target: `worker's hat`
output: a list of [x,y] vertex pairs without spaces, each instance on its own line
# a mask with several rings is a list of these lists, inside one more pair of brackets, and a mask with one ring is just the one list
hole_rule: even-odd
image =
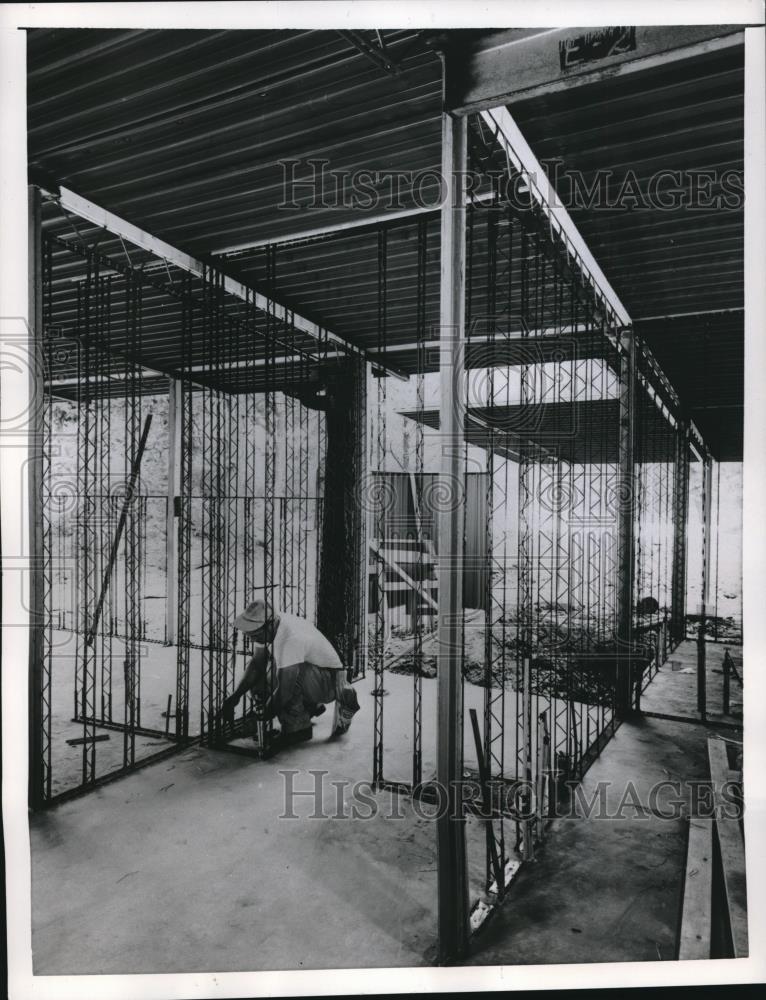
[[[240,631],[246,633],[256,631],[264,626],[267,620],[266,615],[266,603],[262,598],[258,598],[247,606],[245,610],[234,620],[234,627]],[[278,617],[278,612],[276,608],[270,608],[270,621]]]

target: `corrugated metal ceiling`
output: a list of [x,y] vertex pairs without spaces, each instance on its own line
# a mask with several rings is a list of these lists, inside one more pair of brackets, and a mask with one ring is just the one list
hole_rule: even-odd
[[[389,75],[336,33],[327,31],[76,31],[56,29],[29,32],[29,167],[204,260],[216,249],[241,242],[267,240],[360,217],[358,208],[307,208],[308,191],[297,194],[298,208],[282,208],[284,171],[278,160],[327,159],[329,170],[422,171],[439,165],[441,66],[423,38],[405,31],[384,34],[392,55],[403,62],[403,74]],[[572,207],[572,215],[602,267],[705,434],[723,458],[741,456],[742,354],[742,210],[601,210]],[[539,159],[560,158],[562,171],[579,170],[590,184],[597,170],[611,170],[610,195],[632,169],[643,192],[656,170],[742,170],[743,64],[740,47],[511,105],[512,112]],[[277,281],[281,299],[322,325],[361,344],[376,345],[378,280],[375,230],[356,229],[279,250]],[[392,223],[389,241],[389,341],[392,347],[414,343],[416,222]],[[157,296],[155,318],[145,332],[156,363],[173,367],[179,351],[178,308]],[[437,323],[438,226],[431,221],[426,320]],[[71,312],[71,284],[79,269],[62,254],[57,272],[59,302]],[[227,262],[227,271],[262,281],[262,256],[255,252]],[[45,231],[78,239],[71,223],[51,204],[44,211]],[[124,261],[120,242],[102,233],[98,249]],[[716,319],[650,319],[706,311],[718,314]],[[97,234],[93,226],[75,222],[80,235],[89,242]],[[144,255],[130,249],[134,263]]]
[[[511,104],[510,110],[540,160],[559,161],[557,190],[603,270],[716,453],[720,458],[741,459],[742,449],[744,351],[743,200],[737,196],[736,179],[743,177],[744,51],[741,45],[660,67]],[[650,195],[650,183],[662,171],[682,171],[680,186],[669,176],[658,184],[659,196],[667,202],[674,187],[690,193],[695,172],[708,172],[718,178],[707,187],[710,197],[725,196],[730,207],[714,209],[694,206],[665,210]],[[637,180],[635,208],[580,207],[570,199],[572,188],[566,174],[579,171],[585,188],[593,188],[598,172],[612,171],[604,183],[605,205],[614,204],[630,170]],[[729,189],[723,190],[719,180],[730,171]]]

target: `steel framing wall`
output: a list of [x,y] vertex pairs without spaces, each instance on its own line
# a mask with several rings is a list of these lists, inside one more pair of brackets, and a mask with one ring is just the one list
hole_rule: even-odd
[[[520,862],[534,858],[563,781],[580,778],[684,631],[685,533],[688,505],[689,427],[644,345],[588,280],[540,204],[522,211],[491,203],[466,205],[467,119],[443,116],[444,170],[456,190],[441,214],[440,403],[441,466],[438,477],[438,723],[435,774],[423,774],[423,641],[432,617],[424,612],[426,562],[420,544],[413,549],[411,782],[387,781],[384,736],[385,654],[390,625],[384,599],[391,528],[383,472],[391,445],[387,424],[390,225],[377,227],[377,366],[357,351],[344,354],[321,330],[310,354],[288,308],[277,306],[279,271],[276,247],[263,247],[264,297],[234,302],[220,271],[173,275],[160,289],[181,302],[181,364],[159,375],[143,361],[144,292],[157,279],[100,255],[95,247],[54,238],[41,241],[41,344],[45,354],[47,391],[39,417],[43,444],[39,480],[42,620],[33,652],[33,805],[40,806],[130,770],[196,740],[263,755],[270,753],[269,693],[245,704],[232,727],[218,713],[250,651],[231,624],[241,603],[260,591],[269,606],[316,618],[345,658],[351,678],[363,677],[368,659],[375,677],[372,778],[375,787],[428,796],[437,784],[449,797],[437,827],[440,862],[439,937],[443,961],[464,955],[470,936],[503,897]],[[142,488],[142,462],[152,424],[150,398],[172,378],[179,430],[162,524],[175,531],[175,679],[161,726],[142,725],[142,663],[149,638],[143,616],[149,495]],[[465,775],[465,657],[467,629],[481,627],[484,656],[482,727],[472,718],[479,796],[469,807],[486,829],[484,890],[471,911],[466,873],[466,814],[457,789]],[[57,616],[53,597],[64,528],[58,508],[52,409],[54,394],[71,399],[77,461],[72,492],[77,618]],[[73,717],[82,733],[68,742],[82,748],[78,781],[62,792],[55,791],[51,688],[56,624],[74,634]],[[419,283],[412,311],[416,340],[413,498],[418,537],[425,509],[425,416],[427,253],[436,228],[423,217],[412,256]],[[482,620],[467,619],[463,600],[469,444],[484,451]],[[53,256],[74,253],[83,259],[83,274],[74,295],[54,286]],[[120,760],[100,768],[99,747],[114,732],[123,736]],[[376,606],[367,608],[368,540],[378,581]],[[55,387],[62,351],[75,376],[67,389]],[[703,596],[709,579],[709,515],[704,529]],[[480,275],[485,289],[483,313],[477,313],[473,292]],[[140,736],[163,743],[160,751],[141,753]],[[480,383],[466,376],[468,353]]]
[[[37,806],[63,799],[166,755],[196,739],[260,755],[267,754],[271,718],[252,698],[232,728],[221,723],[219,710],[250,650],[231,624],[240,604],[262,592],[272,606],[313,618],[332,604],[334,581],[319,578],[320,550],[334,542],[321,492],[327,487],[327,397],[301,384],[306,368],[291,325],[269,321],[264,379],[253,393],[248,374],[263,358],[262,342],[253,332],[257,309],[252,301],[233,307],[216,272],[172,276],[167,292],[181,302],[182,365],[172,375],[172,403],[167,403],[167,384],[142,362],[143,289],[152,282],[141,270],[119,265],[86,245],[42,237],[40,256],[42,385],[40,410],[41,610],[40,645],[32,648],[33,705],[36,715],[30,799]],[[148,619],[147,555],[165,552],[172,531],[177,571],[166,561],[150,578],[173,599],[176,628],[174,681],[166,693],[153,690],[143,697],[141,663],[169,642],[164,617]],[[345,558],[359,561],[344,608],[357,609],[341,620],[333,637],[355,678],[364,675],[366,647],[360,637],[360,592],[364,571],[360,510],[353,489],[335,535],[351,530]],[[350,480],[342,455],[335,458],[335,478],[325,502],[331,512],[347,484],[361,480],[359,460],[352,460]],[[148,452],[168,469],[166,494],[151,494],[141,480]],[[54,281],[55,256],[80,260],[83,275],[73,288]],[[54,705],[52,690],[71,684],[72,720],[60,735],[61,696]],[[295,349],[289,374],[274,371],[276,342]],[[365,454],[354,422],[352,456]],[[202,373],[195,361],[201,345],[210,362]],[[81,754],[79,771],[73,772],[72,749],[61,750],[64,743]],[[358,414],[364,411],[363,383],[353,402]],[[272,283],[276,254],[268,247]],[[157,430],[166,415],[167,436]],[[62,368],[76,377],[57,378]]]
[[[245,596],[261,590],[270,606],[316,617],[344,656],[351,677],[362,677],[368,658],[375,675],[373,784],[427,797],[440,774],[423,774],[423,641],[434,621],[425,611],[426,560],[416,544],[412,564],[412,779],[404,784],[386,778],[383,726],[388,604],[378,599],[368,618],[365,532],[373,542],[380,594],[390,575],[390,547],[405,544],[388,516],[389,492],[381,477],[391,445],[386,429],[387,251],[390,226],[378,234],[378,372],[370,394],[368,366],[357,358],[336,359],[321,341],[312,361],[325,373],[317,384],[291,326],[268,316],[263,339],[252,334],[257,308],[251,299],[233,311],[219,274],[183,275],[171,287],[182,303],[182,365],[172,374],[177,412],[177,456],[171,466],[164,523],[175,532],[176,672],[161,726],[142,723],[141,665],[149,639],[144,612],[148,495],[141,489],[141,466],[158,380],[140,363],[143,274],[58,239],[44,242],[45,334],[50,386],[62,344],[75,359],[77,471],[75,497],[79,620],[68,622],[77,642],[74,719],[81,725],[81,776],[66,796],[197,740],[261,755],[268,754],[271,719],[254,698],[245,703],[234,727],[223,725],[217,712],[248,657],[248,645],[229,625]],[[452,887],[466,902],[439,935],[454,955],[504,894],[520,862],[535,856],[562,781],[580,778],[671,647],[670,623],[682,621],[688,433],[655,388],[656,373],[641,344],[603,309],[551,233],[543,212],[476,203],[466,209],[465,334],[454,363],[471,356],[471,377],[442,374],[442,417],[453,419],[456,445],[444,449],[450,472],[428,486],[424,458],[428,220],[420,220],[412,260],[417,272],[413,501],[418,536],[426,515],[439,513],[438,595],[466,576],[468,443],[483,450],[483,576],[484,707],[475,745],[480,796],[470,807],[486,828],[485,888],[469,913],[466,885]],[[477,628],[456,591],[448,638],[440,632],[439,678],[452,677],[450,698],[464,701],[466,630]],[[45,407],[44,564],[49,596],[62,548],[50,430],[52,388]],[[53,254],[76,252],[86,262],[68,333],[55,322],[62,314],[52,277]],[[58,800],[51,779],[51,638],[43,653],[43,719],[37,804]],[[439,724],[456,777],[465,773],[462,710],[453,735]],[[124,750],[118,765],[96,766],[105,732],[121,732]],[[276,248],[263,249],[269,294],[277,284]],[[113,491],[115,443],[125,451],[117,504]],[[123,370],[115,379],[113,337],[119,324]],[[47,600],[47,633],[67,622]],[[160,752],[136,753],[140,736],[163,742]],[[443,830],[446,851],[465,834],[452,824]],[[248,391],[247,370],[261,364],[259,392]],[[306,521],[311,513],[316,524],[312,572]],[[474,288],[484,282],[483,313],[474,311]],[[335,582],[346,564],[355,566],[341,592]],[[201,594],[193,598],[196,565],[201,567]],[[208,362],[202,371],[195,362],[200,345]],[[277,367],[278,347],[292,359]],[[257,443],[254,428],[260,418],[265,432]]]

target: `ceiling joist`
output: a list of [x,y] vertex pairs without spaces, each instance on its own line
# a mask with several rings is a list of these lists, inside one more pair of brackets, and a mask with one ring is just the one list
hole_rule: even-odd
[[[218,269],[197,259],[65,187],[61,186],[53,195],[63,209],[100,227],[182,270],[201,278],[208,272]],[[255,307],[307,335],[324,347],[330,345],[339,348],[347,354],[363,358],[384,373],[406,381],[407,376],[381,362],[373,355],[347,340],[323,328],[285,305],[230,276],[222,274],[225,292],[240,300],[253,303]]]

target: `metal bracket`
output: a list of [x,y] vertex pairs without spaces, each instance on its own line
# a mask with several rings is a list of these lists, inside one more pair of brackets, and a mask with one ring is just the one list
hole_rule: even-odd
[[376,29],[375,31],[378,41],[377,45],[367,40],[360,32],[351,30],[338,30],[337,33],[380,68],[390,75],[397,76],[402,72],[402,67],[396,60],[391,57],[385,45],[382,32]]

